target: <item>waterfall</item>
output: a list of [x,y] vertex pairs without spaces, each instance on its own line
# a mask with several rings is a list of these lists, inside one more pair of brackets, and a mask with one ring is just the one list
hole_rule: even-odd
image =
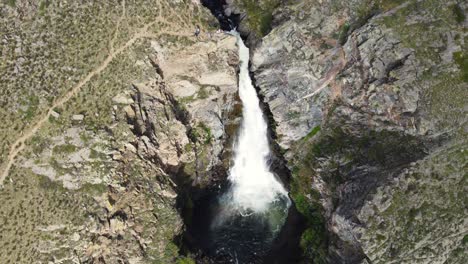
[[288,208],[290,202],[286,190],[270,170],[268,162],[270,151],[267,135],[268,126],[261,110],[258,97],[249,74],[249,50],[243,42],[240,36],[236,33],[239,52],[240,63],[239,84],[239,95],[243,105],[243,117],[239,135],[235,147],[234,163],[229,172],[229,179],[232,185],[229,193],[231,205],[236,209],[242,213],[262,213],[268,210],[272,204],[278,201],[286,201]]
[[288,216],[291,203],[286,190],[274,174],[270,171],[269,160],[271,154],[267,135],[268,127],[260,106],[260,102],[248,71],[249,63],[249,51],[238,34],[233,33],[237,38],[240,62],[239,83],[239,95],[243,105],[243,117],[238,136],[233,148],[234,152],[233,164],[229,171],[228,179],[230,183],[228,189],[224,189],[214,197],[209,196],[193,209],[192,220],[195,225],[190,227],[191,231],[205,253],[213,258],[218,263],[232,263],[253,264],[264,263],[263,258],[269,254],[275,239],[280,232]]

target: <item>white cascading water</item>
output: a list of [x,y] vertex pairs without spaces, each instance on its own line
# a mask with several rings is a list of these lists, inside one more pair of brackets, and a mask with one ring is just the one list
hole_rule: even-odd
[[268,163],[268,158],[270,151],[267,135],[267,124],[259,104],[259,100],[248,71],[249,61],[249,50],[245,45],[240,37],[241,36],[237,36],[237,42],[239,49],[240,66],[239,81],[239,92],[240,98],[243,104],[243,118],[240,132],[237,143],[235,147],[235,155],[234,164],[229,173],[229,179],[232,185],[230,192],[232,205],[241,212],[249,212],[262,213],[269,209],[271,204],[280,199],[289,200],[287,192],[280,182],[278,181],[270,170]]

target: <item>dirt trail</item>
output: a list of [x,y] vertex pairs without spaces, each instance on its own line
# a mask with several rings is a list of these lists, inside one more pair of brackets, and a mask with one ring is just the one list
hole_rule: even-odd
[[[10,170],[14,163],[17,156],[26,146],[25,142],[37,133],[37,131],[41,128],[43,124],[47,122],[52,113],[54,108],[62,106],[64,104],[80,91],[80,89],[94,77],[103,71],[115,57],[132,45],[137,40],[141,38],[154,38],[159,37],[164,34],[168,35],[191,37],[192,33],[182,29],[175,23],[170,23],[170,30],[162,30],[156,33],[152,33],[148,32],[148,28],[158,22],[162,22],[167,23],[167,20],[159,16],[152,22],[147,24],[136,33],[123,45],[116,49],[113,48],[114,37],[110,44],[112,48],[108,56],[98,67],[93,70],[75,86],[69,91],[61,97],[56,100],[47,110],[45,114],[38,118],[34,125],[25,130],[21,136],[12,144],[6,161],[1,168],[0,183],[0,187],[2,186],[5,179],[8,175]],[[125,4],[123,4],[123,17],[125,14]],[[119,22],[115,30],[118,31]]]

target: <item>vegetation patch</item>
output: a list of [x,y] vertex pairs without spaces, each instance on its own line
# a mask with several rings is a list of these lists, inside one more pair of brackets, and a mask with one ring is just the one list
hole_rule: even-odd
[[307,173],[311,173],[311,168],[307,166],[302,167],[296,167],[295,171],[292,175],[291,190],[291,195],[297,209],[306,219],[307,228],[302,235],[300,243],[301,248],[303,249],[304,255],[307,259],[313,259],[315,263],[326,263],[328,239],[325,222],[323,215],[323,209],[319,201],[320,195],[317,191],[313,190],[311,184],[312,177]]
[[108,186],[105,184],[98,184],[84,183],[80,189],[82,192],[91,194],[92,196],[99,195],[107,191],[108,190]]
[[378,3],[378,4],[382,11],[384,11],[384,12],[392,9],[402,4],[409,0],[380,0]]
[[276,7],[278,7],[281,2],[280,0],[266,0],[262,1],[252,0],[241,0],[240,3],[247,13],[247,21],[250,28],[260,36],[264,36],[270,31],[271,27],[271,23],[273,19],[273,12]]
[[321,126],[319,125],[315,127],[303,138],[304,143],[305,142],[306,142],[313,137],[319,132],[320,132],[321,128]]
[[295,119],[300,117],[300,112],[296,111],[289,111],[286,115],[288,119]]
[[468,82],[468,58],[467,54],[461,51],[459,51],[453,53],[453,57],[455,61],[460,69],[462,78],[464,82]]
[[62,145],[58,145],[53,148],[53,153],[56,154],[69,154],[75,152],[77,150],[77,146],[70,144],[66,144]]
[[16,0],[5,0],[5,3],[11,7],[16,7]]
[[191,259],[193,258],[187,257],[181,257],[177,259],[176,264],[196,264],[195,260]]
[[191,133],[190,133],[192,141],[201,143],[206,145],[211,143],[211,142],[213,138],[211,130],[207,125],[202,122],[199,122],[197,126],[191,129]]
[[452,11],[455,17],[455,20],[459,23],[463,23],[465,21],[466,17],[463,10],[458,4],[455,4],[451,6]]
[[50,1],[48,0],[45,0],[41,1],[41,2],[39,6],[39,13],[40,15],[44,15],[47,8],[50,5]]
[[319,193],[311,188],[310,179],[310,175],[301,175],[301,171],[296,174],[293,174],[293,178],[291,188],[291,195],[297,209],[305,218],[306,220],[307,227],[301,237],[300,245],[307,259],[313,259],[315,263],[326,263],[328,239],[326,228],[325,220],[323,216],[323,209],[319,201],[320,195]]
[[59,182],[54,181],[45,176],[37,175],[39,176],[36,176],[40,187],[47,190],[65,190],[61,183]]
[[32,149],[33,153],[38,154],[42,153],[44,150],[45,149],[50,146],[51,142],[51,140],[42,136],[38,135],[35,135],[35,136],[31,138],[30,142],[28,142],[32,147]]
[[336,36],[340,45],[344,45],[346,42],[349,30],[350,30],[350,26],[349,22],[345,22],[340,28],[338,32],[339,32]]
[[210,86],[201,86],[201,87],[197,94],[197,99],[207,99],[211,94]]
[[[309,162],[313,162],[313,159],[317,157],[325,157],[337,154],[348,158],[357,163],[362,163],[386,166],[390,166],[395,165],[394,162],[415,158],[416,153],[423,153],[423,148],[419,140],[414,137],[398,132],[382,130],[383,131],[362,131],[359,136],[351,134],[341,127],[328,128],[328,129],[311,148],[310,151],[306,157]],[[387,158],[392,156],[392,159]]]
[[35,96],[30,96],[26,102],[24,104],[28,105],[27,106],[27,108],[24,112],[23,110],[23,118],[26,120],[31,120],[35,117],[40,101],[39,102],[39,97]]
[[90,154],[89,158],[90,157],[92,159],[100,159],[102,160],[107,158],[107,155],[106,154],[95,150],[96,149],[91,149]]

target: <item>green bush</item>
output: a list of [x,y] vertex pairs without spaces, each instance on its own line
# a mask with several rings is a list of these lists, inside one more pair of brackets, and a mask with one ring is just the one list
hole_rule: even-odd
[[455,17],[455,20],[459,23],[463,23],[465,21],[466,17],[463,10],[462,9],[458,4],[454,4],[452,7],[452,11]]
[[16,7],[16,0],[6,0],[6,2],[9,6],[14,7]]
[[458,65],[461,71],[462,78],[464,82],[468,82],[468,57],[464,52],[460,51],[453,53],[453,57],[455,61]]
[[54,153],[59,154],[63,153],[64,154],[69,154],[74,152],[78,149],[77,148],[75,145],[69,144],[65,144],[63,145],[59,145],[54,147],[53,150]]
[[188,257],[180,257],[182,258],[177,259],[176,264],[194,264],[196,263],[192,258]]

